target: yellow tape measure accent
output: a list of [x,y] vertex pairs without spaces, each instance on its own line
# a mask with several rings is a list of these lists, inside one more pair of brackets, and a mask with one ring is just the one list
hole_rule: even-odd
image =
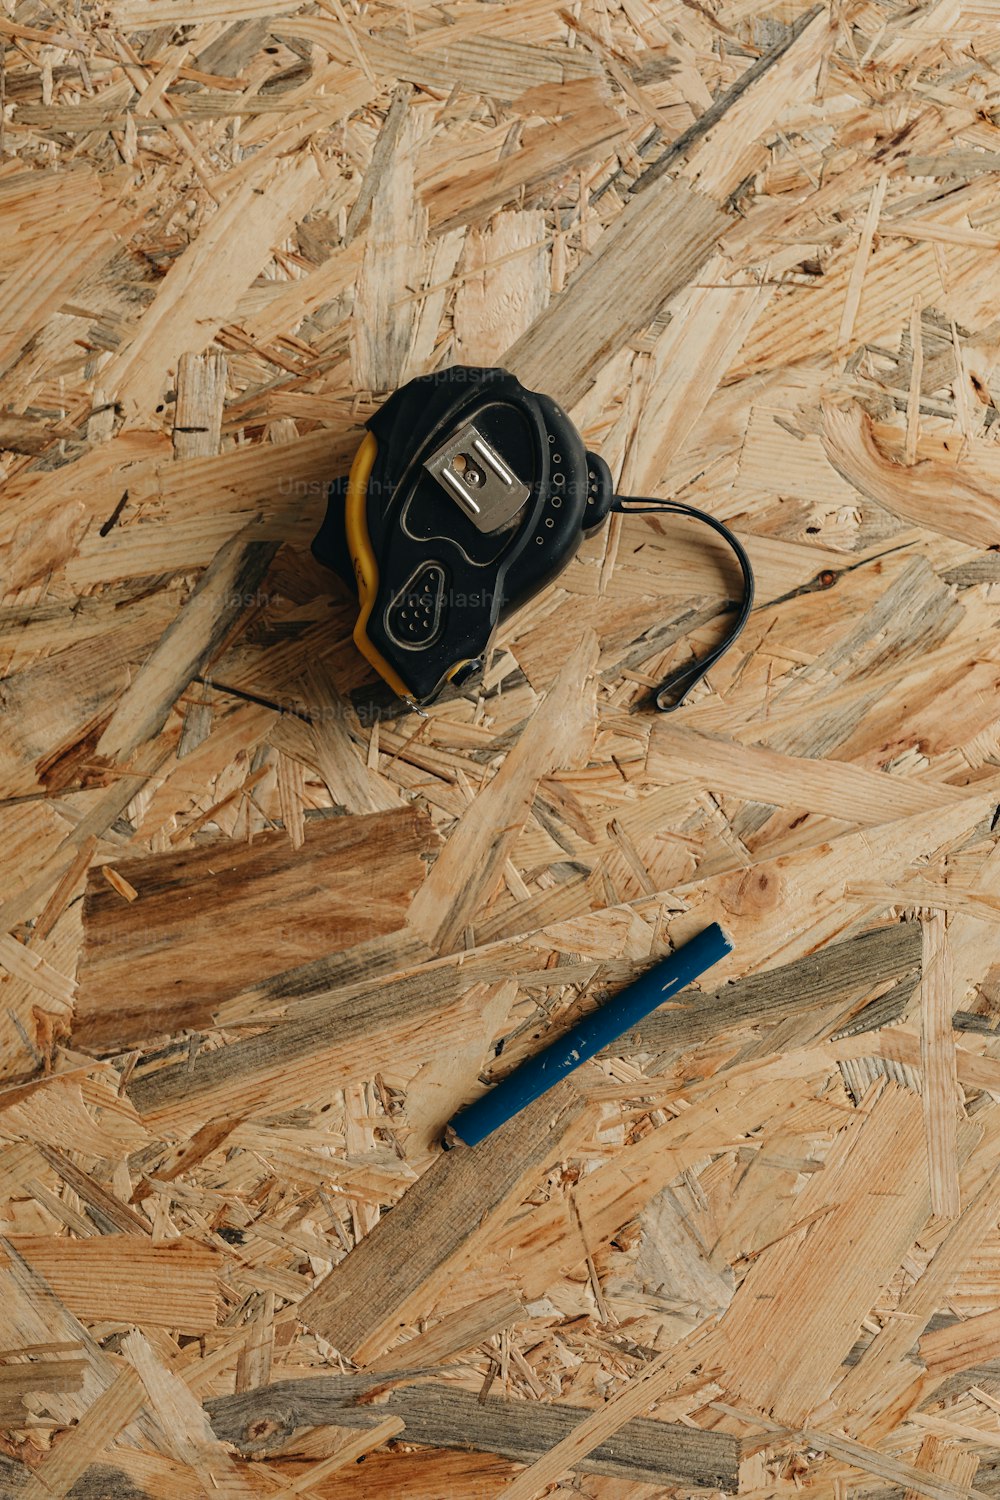
[[377,454],[377,441],[370,431],[364,437],[352,464],[349,477],[345,513],[345,532],[357,582],[360,610],[353,632],[354,641],[359,650],[395,692],[403,698],[413,699],[412,691],[376,648],[367,635],[366,627],[376,599],[379,579],[378,567],[367,526],[367,485]]

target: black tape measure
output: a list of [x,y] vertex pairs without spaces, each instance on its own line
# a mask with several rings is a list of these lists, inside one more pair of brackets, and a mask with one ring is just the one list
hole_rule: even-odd
[[495,628],[506,616],[554,579],[573,557],[583,539],[602,526],[612,511],[682,513],[703,521],[724,537],[740,561],[744,588],[733,627],[711,653],[673,673],[653,694],[660,711],[674,709],[741,633],[753,603],[753,572],[746,552],[736,537],[715,518],[679,502],[616,496],[607,463],[589,450],[556,401],[526,389],[505,369],[456,366],[412,381],[394,393],[370,420],[348,477],[332,484],[326,518],[312,545],[314,556],[356,590],[360,609],[353,637],[360,651],[395,692],[413,708],[432,702],[449,682],[460,686],[481,670]]

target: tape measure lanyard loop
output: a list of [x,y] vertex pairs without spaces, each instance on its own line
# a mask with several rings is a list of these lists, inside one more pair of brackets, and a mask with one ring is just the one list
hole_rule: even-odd
[[754,575],[749,557],[743,545],[729,528],[715,517],[693,506],[674,500],[659,500],[649,497],[615,496],[613,511],[624,515],[637,514],[678,514],[697,520],[712,528],[722,537],[736,557],[741,569],[743,588],[742,598],[734,606],[738,612],[732,626],[723,639],[704,656],[668,674],[653,692],[653,701],[660,712],[672,712],[683,704],[691,691],[736,641],[747,623],[754,601]]

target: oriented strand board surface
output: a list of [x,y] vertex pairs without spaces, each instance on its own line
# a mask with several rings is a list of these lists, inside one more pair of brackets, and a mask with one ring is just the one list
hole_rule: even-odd
[[295,850],[283,830],[267,831],[251,842],[214,843],[91,870],[83,906],[84,943],[78,968],[74,1034],[81,1045],[106,1051],[123,1048],[154,1033],[196,1028],[211,1020],[220,1004],[253,983],[261,974],[290,969],[397,929],[425,871],[421,858],[436,844],[428,820],[410,807],[391,812],[323,821]]
[[[997,319],[1000,15],[986,0],[707,0],[114,0],[57,6],[6,0],[0,26],[0,1497],[85,1499],[626,1500],[736,1491],[755,1500],[966,1500],[1000,1493],[1000,561],[1000,323]],[[648,688],[717,640],[737,581],[711,532],[676,518],[618,519],[499,634],[482,682],[418,718],[389,709],[351,643],[352,603],[308,553],[330,478],[347,470],[366,418],[398,383],[452,362],[503,363],[565,404],[624,492],[686,499],[735,526],[757,569],[758,603],[741,642],[669,720],[647,711]],[[713,918],[736,940],[732,958],[477,1151],[441,1152],[441,1125],[490,1081]]]

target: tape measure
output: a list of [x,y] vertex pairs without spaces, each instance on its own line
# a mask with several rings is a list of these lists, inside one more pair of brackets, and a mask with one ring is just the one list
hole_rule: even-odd
[[401,699],[414,709],[432,703],[448,684],[463,685],[481,671],[495,629],[511,612],[559,576],[584,540],[604,525],[612,511],[680,513],[707,523],[726,540],[739,561],[744,585],[734,623],[722,641],[705,656],[674,673],[653,692],[654,705],[663,712],[674,709],[741,633],[753,605],[753,570],[741,542],[717,519],[681,502],[616,496],[607,463],[588,449],[565,413],[553,399],[527,390],[504,369],[454,366],[412,381],[393,393],[370,420],[348,476],[331,485],[326,517],[311,547],[317,561],[338,573],[357,594],[359,609],[353,635],[358,649]]

